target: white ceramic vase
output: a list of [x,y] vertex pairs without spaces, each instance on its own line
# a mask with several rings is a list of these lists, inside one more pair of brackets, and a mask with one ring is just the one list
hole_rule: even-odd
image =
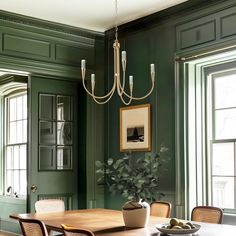
[[135,228],[141,228],[146,227],[149,221],[150,215],[150,205],[146,202],[142,202],[141,200],[138,202],[134,201],[130,201],[125,203],[122,209],[123,217],[124,222],[126,227]]

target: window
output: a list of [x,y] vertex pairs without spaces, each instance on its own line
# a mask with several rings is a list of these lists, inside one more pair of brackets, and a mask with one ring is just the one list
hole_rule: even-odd
[[5,97],[5,132],[6,130],[5,139],[5,146],[4,150],[5,152],[5,194],[9,196],[22,197],[26,196],[26,189],[27,179],[26,175],[27,151],[27,93],[19,93]]
[[198,205],[213,205],[223,208],[226,213],[236,213],[236,51],[234,50],[197,58],[197,59],[182,61],[177,64],[178,74],[176,81],[176,159],[176,193],[177,217],[189,219],[193,208]]
[[211,143],[211,201],[213,205],[226,209],[232,209],[236,208],[236,197],[235,193],[236,189],[236,168],[235,164],[236,160],[236,69],[231,71],[212,74],[212,100],[211,105],[212,109],[211,124],[212,124]]

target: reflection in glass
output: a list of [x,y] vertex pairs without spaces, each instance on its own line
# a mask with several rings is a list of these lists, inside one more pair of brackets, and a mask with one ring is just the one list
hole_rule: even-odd
[[55,144],[56,142],[56,122],[49,122],[41,121],[39,125],[40,132],[40,136],[39,141],[40,139],[40,144]]
[[72,168],[71,163],[71,147],[58,147],[57,152],[57,169],[59,170],[66,169],[70,169]]
[[72,144],[72,123],[70,122],[58,122],[57,125],[57,144],[60,145],[68,145]]
[[67,96],[58,96],[57,99],[57,120],[63,120],[67,121],[71,120],[71,97]]
[[54,170],[56,166],[55,161],[55,148],[53,147],[42,147],[42,145],[39,149],[39,169],[42,170]]
[[40,119],[49,120],[54,120],[55,118],[55,106],[56,96],[54,95],[42,95],[41,93],[40,98]]
[[236,138],[236,109],[234,108],[235,109],[216,110],[215,113],[215,138],[218,139],[231,139]]
[[213,181],[212,185],[213,191],[213,205],[222,208],[234,208],[234,177],[213,177]]
[[212,158],[212,169],[213,167],[212,174],[215,175],[225,175],[229,176],[229,175],[233,176],[234,174],[234,143],[215,143],[214,145],[213,143]]

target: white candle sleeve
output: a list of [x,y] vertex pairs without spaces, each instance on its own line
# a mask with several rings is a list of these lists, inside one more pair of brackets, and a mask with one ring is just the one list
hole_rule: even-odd
[[84,59],[82,60],[81,61],[81,69],[85,69],[86,65],[86,60]]
[[126,51],[122,51],[122,61],[124,61],[125,60],[126,62]]
[[154,64],[150,64],[151,72],[152,73],[156,72],[155,71],[155,65]]
[[91,86],[92,90],[94,90],[95,84],[95,74],[91,74]]
[[133,85],[133,76],[129,76],[129,84],[132,85]]

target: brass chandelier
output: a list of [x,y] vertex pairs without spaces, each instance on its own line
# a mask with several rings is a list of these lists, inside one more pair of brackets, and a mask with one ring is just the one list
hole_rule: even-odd
[[[127,62],[126,57],[126,51],[122,51],[121,53],[122,75],[122,79],[121,81],[120,74],[120,44],[118,40],[118,34],[117,17],[118,9],[117,4],[117,0],[115,0],[115,39],[113,44],[114,52],[114,80],[113,85],[111,89],[106,95],[102,96],[97,96],[94,94],[95,86],[95,74],[91,74],[91,91],[89,91],[85,84],[86,66],[86,60],[84,59],[81,60],[81,66],[82,80],[83,86],[86,91],[93,99],[96,103],[100,104],[104,104],[108,102],[112,97],[116,89],[121,100],[125,105],[129,105],[130,104],[132,100],[140,100],[144,99],[149,96],[152,92],[154,88],[155,80],[155,66],[154,64],[150,64],[150,75],[151,83],[152,83],[150,91],[145,95],[141,97],[134,97],[133,94],[133,86],[134,84],[132,75],[129,76],[129,92],[128,94],[125,90],[126,65]],[[125,96],[127,100],[129,101],[125,101]]]

